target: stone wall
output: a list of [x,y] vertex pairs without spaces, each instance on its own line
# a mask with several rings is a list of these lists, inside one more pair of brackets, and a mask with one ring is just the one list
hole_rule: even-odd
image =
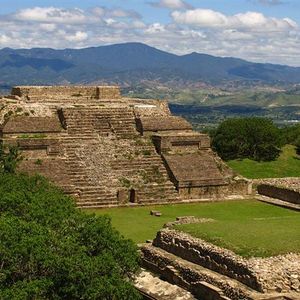
[[184,259],[237,280],[255,290],[262,292],[300,292],[300,280],[299,276],[300,272],[300,254],[290,254],[266,258],[251,258],[247,259],[239,256],[231,251],[227,250],[193,237],[185,233],[170,229],[163,229],[157,233],[157,235],[153,242],[153,245]]
[[17,116],[9,119],[5,124],[2,130],[4,134],[8,134],[29,133],[48,133],[61,132],[62,128],[59,118],[57,116],[49,117],[33,117],[21,116]]
[[281,187],[278,187],[270,185],[264,184],[262,184],[257,186],[257,190],[259,194],[269,197],[278,199],[292,203],[296,204],[300,204],[300,192]]
[[63,102],[63,98],[70,97],[78,98],[79,101],[81,97],[87,98],[102,99],[116,99],[120,98],[120,89],[116,86],[103,86],[99,87],[95,86],[20,86],[12,88],[12,95],[23,97],[30,99],[32,98],[36,101],[44,101],[51,97],[60,98]]
[[268,178],[258,179],[254,179],[253,182],[255,185],[259,185],[263,184],[275,186],[292,190],[300,192],[300,177],[287,177],[283,178]]
[[208,135],[195,132],[185,132],[183,133],[165,133],[153,134],[152,138],[158,153],[164,153],[168,151],[179,152],[183,152],[196,151],[202,149],[210,149],[210,139]]
[[164,229],[157,233],[157,235],[153,242],[154,246],[161,248],[184,259],[200,265],[217,272],[235,279],[258,291],[262,291],[262,286],[258,281],[254,273],[250,270],[248,268],[247,264],[240,258],[230,251],[217,247],[198,239],[193,238],[189,235],[174,230]]
[[210,184],[207,180],[206,182],[203,180],[202,184],[205,184],[206,186],[182,186],[178,188],[179,196],[183,199],[212,200],[217,201],[215,200],[223,201],[229,197],[235,196],[235,200],[237,197],[240,198],[249,197],[252,193],[252,188],[251,183],[243,179],[232,181],[228,184],[224,185],[216,185]]

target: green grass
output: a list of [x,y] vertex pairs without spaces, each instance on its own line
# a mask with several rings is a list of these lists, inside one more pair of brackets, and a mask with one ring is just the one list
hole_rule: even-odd
[[291,177],[300,177],[300,158],[296,154],[295,147],[291,145],[286,145],[288,146],[283,147],[282,152],[280,156],[277,160],[269,162],[259,162],[248,159],[227,161],[227,164],[233,169],[240,174],[248,178],[254,179],[261,178]]
[[[138,243],[143,242],[147,239],[151,239],[155,237],[157,231],[162,228],[163,224],[169,221],[173,221],[178,216],[185,216],[190,215],[207,218],[213,218],[215,222],[200,224],[195,224],[183,225],[178,228],[220,246],[228,248],[241,255],[246,256],[267,256],[281,254],[289,252],[300,252],[300,216],[298,212],[292,211],[256,201],[247,200],[237,201],[191,204],[171,205],[152,207],[121,208],[89,211],[99,214],[107,214],[111,216],[113,225],[126,237],[131,239]],[[160,210],[163,215],[160,217],[149,216],[150,209]]]

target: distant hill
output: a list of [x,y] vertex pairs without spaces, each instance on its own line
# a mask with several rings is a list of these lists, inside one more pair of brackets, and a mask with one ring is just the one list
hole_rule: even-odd
[[94,47],[82,49],[73,49],[57,50],[46,48],[20,49],[15,50],[8,48],[0,49],[0,86],[8,86],[20,84],[85,84],[106,82],[107,83],[118,83],[124,86],[135,85],[144,81],[153,81],[174,86],[197,83],[202,83],[212,85],[221,85],[225,82],[234,81],[244,83],[260,83],[272,85],[300,83],[300,68],[279,65],[252,63],[241,59],[216,57],[209,55],[196,53],[180,56],[168,53],[140,43],[128,43],[108,46]]

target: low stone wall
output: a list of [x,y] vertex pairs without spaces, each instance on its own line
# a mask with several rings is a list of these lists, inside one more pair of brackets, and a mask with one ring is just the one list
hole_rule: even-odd
[[49,117],[33,117],[21,116],[17,116],[9,119],[4,126],[2,130],[4,134],[8,134],[29,133],[56,133],[62,130],[61,122],[57,116]]
[[281,187],[278,187],[270,185],[264,184],[262,184],[257,186],[257,192],[261,195],[262,195],[273,198],[278,199],[295,204],[300,204],[300,192],[298,191],[293,190]]
[[11,94],[16,96],[23,97],[32,98],[36,101],[40,100],[41,101],[48,100],[47,97],[51,97],[60,98],[63,100],[64,97],[75,97],[80,99],[80,97],[100,99],[116,99],[120,98],[120,89],[116,86],[103,86],[99,87],[95,86],[18,86],[12,88]]
[[185,233],[170,229],[163,229],[157,233],[157,235],[153,242],[153,245],[171,253],[186,260],[202,266],[237,280],[255,290],[262,292],[289,292],[291,291],[300,292],[300,254],[292,254],[267,258],[254,258],[246,259],[237,255],[231,251],[227,250],[193,237]]
[[300,192],[300,177],[287,177],[285,178],[270,178],[258,179],[254,179],[253,182],[256,185],[260,185],[264,184],[266,185],[270,185],[296,191]]
[[255,274],[248,269],[244,261],[230,251],[223,249],[198,239],[193,238],[189,235],[174,230],[164,229],[157,233],[157,235],[153,242],[153,246],[159,247],[184,259],[200,265],[224,275],[234,278],[256,290],[262,291],[262,287],[255,276]]

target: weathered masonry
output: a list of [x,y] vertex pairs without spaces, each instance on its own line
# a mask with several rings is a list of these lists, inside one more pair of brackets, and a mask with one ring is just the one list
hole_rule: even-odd
[[19,169],[30,173],[41,173],[65,190],[65,192],[75,196],[79,207],[98,207],[163,203],[244,197],[252,191],[248,181],[235,175],[210,148],[210,141],[207,135],[193,131],[191,125],[183,118],[172,116],[166,102],[155,100],[125,98],[121,96],[119,88],[114,86],[54,86],[20,86],[12,89],[11,95],[0,98],[0,128],[1,140],[6,144],[19,145],[24,158]]

